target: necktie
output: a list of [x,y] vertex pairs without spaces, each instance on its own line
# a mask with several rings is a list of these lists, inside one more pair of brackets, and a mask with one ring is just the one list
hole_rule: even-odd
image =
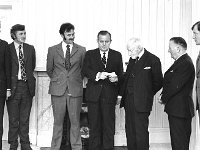
[[25,81],[27,80],[25,68],[24,57],[21,49],[22,47],[23,46],[19,45],[19,60],[21,71],[21,78],[24,82]]
[[104,51],[102,59],[102,64],[103,62],[104,67],[106,67],[106,56],[105,55],[106,53]]
[[66,69],[69,69],[71,64],[70,63],[70,45],[65,46],[67,47],[65,58],[65,65]]
[[136,57],[135,59],[130,58],[130,63],[133,63],[134,64],[138,62],[139,58],[140,57]]

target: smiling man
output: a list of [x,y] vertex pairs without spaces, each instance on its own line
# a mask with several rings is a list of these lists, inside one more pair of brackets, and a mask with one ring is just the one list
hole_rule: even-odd
[[63,40],[62,42],[56,45],[49,48],[47,58],[47,64],[46,68],[48,76],[50,77],[49,94],[51,94],[51,99],[53,110],[54,120],[53,131],[53,135],[51,145],[51,150],[59,150],[61,145],[62,137],[63,125],[64,117],[67,110],[71,124],[70,133],[70,138],[71,146],[73,150],[82,150],[81,136],[80,131],[80,113],[82,104],[83,88],[83,79],[81,73],[82,66],[86,50],[86,48],[74,43],[75,34],[74,30],[74,26],[70,23],[65,23],[61,25],[59,32]]
[[26,43],[25,44],[26,36],[26,32],[25,27],[24,25],[16,24],[11,29],[10,34],[11,32],[11,37],[14,41],[8,46],[10,46],[11,56],[11,62],[12,60],[11,66],[12,70],[11,75],[11,97],[7,100],[7,104],[9,119],[9,126],[8,141],[10,144],[10,150],[17,150],[18,144],[18,137],[19,135],[21,146],[21,150],[33,150],[30,146],[29,135],[29,121],[30,113],[32,105],[32,99],[35,94],[35,77],[33,76],[33,72],[35,68],[36,62],[35,50],[33,46]]
[[170,131],[172,150],[189,150],[189,146],[191,131],[191,122],[194,115],[194,106],[192,96],[193,86],[195,74],[195,71],[193,63],[190,57],[187,53],[187,44],[185,40],[181,37],[172,37],[169,41],[169,48],[168,52],[169,52],[171,56],[175,61],[171,67],[164,73],[163,90],[161,95],[161,101],[165,106],[165,111],[168,115]]

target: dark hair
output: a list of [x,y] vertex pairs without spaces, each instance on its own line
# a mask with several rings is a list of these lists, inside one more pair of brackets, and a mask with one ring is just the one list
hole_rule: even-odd
[[185,49],[187,49],[187,44],[185,40],[181,37],[173,37],[169,40],[172,41],[177,44],[181,46]]
[[197,24],[197,28],[199,32],[200,30],[200,21],[197,22],[193,25],[191,29],[192,29],[192,31]]
[[99,35],[105,35],[109,34],[110,38],[110,41],[112,41],[111,37],[111,33],[107,31],[103,30],[102,30],[98,33],[97,38],[98,39],[99,39]]
[[12,26],[10,31],[11,37],[14,41],[15,39],[16,31],[24,31],[25,29],[25,25],[17,24],[13,26]]
[[64,33],[65,31],[70,32],[70,31],[75,29],[74,25],[73,25],[70,23],[63,23],[60,27],[59,33],[62,35],[64,35]]

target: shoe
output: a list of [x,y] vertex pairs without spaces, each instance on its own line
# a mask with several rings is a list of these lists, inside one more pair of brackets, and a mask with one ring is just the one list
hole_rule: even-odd
[[11,143],[10,146],[9,150],[17,150],[18,146],[18,143]]
[[30,145],[31,144],[21,144],[21,150],[33,150]]

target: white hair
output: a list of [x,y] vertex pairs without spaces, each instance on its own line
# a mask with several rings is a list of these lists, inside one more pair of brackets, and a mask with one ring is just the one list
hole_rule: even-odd
[[143,45],[141,40],[142,39],[138,38],[132,37],[134,38],[129,39],[127,43],[127,49],[131,50],[137,47],[141,49],[143,49]]

